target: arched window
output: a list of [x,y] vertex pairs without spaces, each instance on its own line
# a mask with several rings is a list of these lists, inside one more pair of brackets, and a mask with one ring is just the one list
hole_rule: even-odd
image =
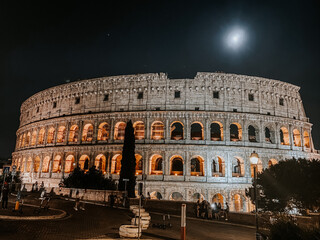
[[40,158],[41,157],[37,156],[34,161],[34,167],[33,168],[35,173],[38,173],[39,172],[40,162]]
[[95,165],[96,169],[101,171],[104,172],[105,172],[106,164],[106,157],[102,154],[100,154],[96,156],[95,161]]
[[293,135],[294,145],[300,147],[301,147],[301,137],[300,133],[298,129],[294,129],[293,131]]
[[32,159],[30,156],[27,161],[26,171],[29,172],[31,172],[32,163]]
[[214,141],[223,141],[223,125],[219,122],[213,122],[210,126],[211,140]]
[[108,123],[104,122],[99,125],[98,134],[97,140],[100,141],[105,141],[109,139],[109,127]]
[[47,138],[47,143],[49,144],[53,143],[54,139],[55,130],[54,127],[50,127],[52,128],[49,128]]
[[270,159],[268,162],[268,167],[270,168],[272,166],[277,164],[279,162],[275,159]]
[[163,161],[162,156],[157,154],[156,154],[151,157],[151,170],[150,174],[155,174],[153,175],[161,174],[163,173],[162,169],[163,169],[162,165]]
[[155,140],[159,140],[164,139],[164,125],[163,123],[159,121],[156,121],[152,123],[151,130],[151,139]]
[[[20,167],[20,171],[23,173],[25,170],[26,159],[24,158],[23,157],[22,162]],[[31,161],[32,161],[32,160],[31,159]]]
[[65,162],[65,167],[64,171],[65,173],[69,173],[73,171],[75,163],[75,159],[73,155],[68,155]]
[[31,137],[31,133],[29,131],[26,136],[25,146],[29,146]]
[[21,148],[22,146],[22,136],[21,134],[19,140],[18,144],[18,148]]
[[71,142],[77,142],[78,140],[78,132],[79,128],[78,125],[72,125],[69,132],[69,137],[68,141]]
[[238,123],[232,123],[230,126],[230,140],[233,141],[241,141],[242,139],[242,129],[240,124]]
[[309,133],[306,131],[305,130],[303,136],[304,134],[304,145],[306,148],[310,148],[310,142]]
[[171,175],[183,175],[183,161],[181,157],[179,156],[175,156],[177,157],[172,157],[171,162]]
[[244,163],[243,159],[239,157],[235,157],[232,162],[232,172],[233,170],[232,175],[234,177],[243,177],[244,175]]
[[126,123],[122,122],[118,122],[115,126],[114,135],[114,139],[117,140],[124,140],[125,133]]
[[217,160],[213,160],[212,163],[212,176],[217,177],[223,177],[225,174],[225,165],[224,160],[220,157],[218,155]]
[[59,143],[61,143],[65,141],[66,129],[66,127],[65,126],[61,126],[58,128],[57,141]]
[[121,154],[117,154],[113,156],[111,164],[111,173],[114,174],[120,174],[121,168],[121,164],[122,156]]
[[82,141],[87,142],[91,142],[93,139],[93,125],[89,123],[90,124],[86,124],[83,129],[82,136]]
[[79,160],[79,165],[80,169],[84,170],[88,170],[89,168],[89,161],[90,159],[88,155],[82,155]]
[[191,140],[202,140],[204,139],[203,128],[202,124],[201,124],[197,122],[196,122],[191,125]]
[[235,194],[233,197],[234,205],[234,210],[237,212],[243,211],[243,203],[242,198],[239,194]]
[[60,155],[56,155],[53,162],[52,169],[52,173],[54,173],[61,172],[61,157]]
[[265,127],[265,141],[271,143],[272,143],[271,134],[270,129],[267,127]]
[[143,166],[143,160],[141,155],[137,154],[135,154],[136,162],[136,166],[135,171],[136,169],[136,175],[140,175],[142,174]]
[[150,199],[154,199],[161,200],[162,198],[162,197],[161,193],[154,191],[155,192],[151,192],[150,195]]
[[183,138],[183,125],[179,122],[175,122],[171,124],[171,139],[174,140],[182,140]]
[[141,121],[137,121],[139,122],[136,122],[133,124],[134,130],[135,139],[138,140],[144,139],[145,137],[145,127],[143,122]]
[[177,192],[173,192],[170,196],[169,199],[171,200],[178,201],[182,201],[183,199],[183,195],[181,193]]
[[38,144],[44,144],[44,140],[45,130],[44,128],[41,128],[39,132],[38,140]]
[[224,208],[224,200],[223,196],[219,193],[218,193],[214,195],[212,199],[212,203],[216,203],[218,205],[220,202],[221,208]]
[[50,158],[51,157],[47,156],[43,159],[42,166],[42,173],[46,173],[49,172],[49,168]]
[[25,145],[25,143],[26,133],[24,133],[22,138],[22,142],[21,147],[24,147]]
[[257,137],[256,128],[251,125],[249,125],[248,130],[249,141],[252,142],[257,142]]
[[280,139],[281,145],[290,145],[289,134],[288,130],[286,129],[288,128],[282,127],[281,126],[280,133]]
[[192,158],[191,161],[191,175],[194,176],[202,176],[204,175],[203,168],[203,164],[204,162],[202,158],[198,156],[199,157]]
[[32,147],[33,146],[36,144],[37,132],[35,129],[32,134],[31,143]]

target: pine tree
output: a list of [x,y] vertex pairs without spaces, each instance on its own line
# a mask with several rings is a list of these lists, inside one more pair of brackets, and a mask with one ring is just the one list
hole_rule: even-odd
[[131,120],[129,120],[126,126],[125,131],[125,135],[122,155],[121,166],[120,176],[119,183],[119,190],[125,190],[125,183],[122,179],[129,179],[129,182],[127,182],[127,186],[128,196],[132,198],[135,197],[135,189],[136,181],[135,170],[136,166],[135,151],[135,140],[133,124],[132,124]]

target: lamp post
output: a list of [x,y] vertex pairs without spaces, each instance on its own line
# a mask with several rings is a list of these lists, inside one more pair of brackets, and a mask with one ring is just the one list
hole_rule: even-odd
[[257,170],[257,165],[259,158],[258,154],[254,151],[253,152],[250,156],[250,161],[252,165],[253,163],[254,175],[254,192],[255,208],[255,212],[256,230],[256,238],[259,239],[258,236],[259,229],[258,222],[258,201],[257,184],[256,182],[257,178],[256,174]]

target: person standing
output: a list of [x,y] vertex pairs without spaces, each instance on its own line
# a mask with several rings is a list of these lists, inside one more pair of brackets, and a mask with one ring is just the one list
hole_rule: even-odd
[[228,218],[229,210],[229,206],[227,202],[226,203],[225,215],[225,219],[227,222]]
[[76,193],[76,197],[74,209],[77,211],[78,211],[80,201],[79,194],[79,190],[77,189]]
[[86,191],[86,188],[81,198],[80,207],[81,210],[85,210],[85,204],[84,200],[87,189]]
[[9,188],[8,184],[5,180],[2,191],[2,207],[3,209],[7,209],[8,200]]

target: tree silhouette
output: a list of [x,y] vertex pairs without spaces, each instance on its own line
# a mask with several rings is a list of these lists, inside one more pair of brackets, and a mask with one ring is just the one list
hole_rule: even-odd
[[133,124],[132,124],[131,120],[129,120],[126,126],[125,131],[125,135],[122,155],[121,166],[120,176],[119,183],[119,190],[125,190],[125,183],[122,179],[130,179],[127,183],[128,198],[129,197],[135,197],[135,189],[136,181],[135,170],[136,166],[135,151],[135,141]]

